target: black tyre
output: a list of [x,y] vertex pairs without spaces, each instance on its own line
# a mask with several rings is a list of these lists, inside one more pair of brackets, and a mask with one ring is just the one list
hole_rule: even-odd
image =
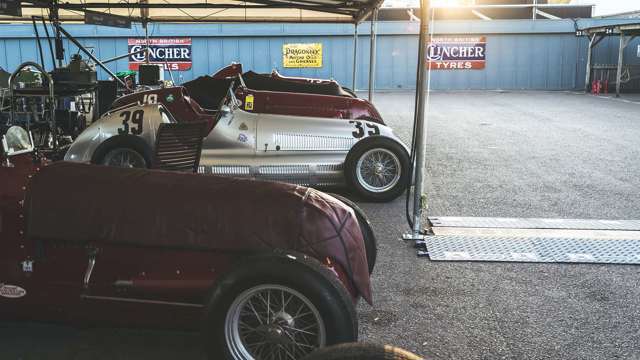
[[111,150],[105,154],[100,162],[101,165],[118,167],[129,168],[148,168],[149,164],[145,157],[137,151],[131,148],[127,147],[123,147],[117,148]]
[[341,201],[353,209],[355,213],[360,226],[361,231],[363,235],[364,243],[368,264],[369,274],[372,274],[377,260],[377,241],[371,224],[365,212],[356,204],[352,201],[340,195],[331,192],[330,195]]
[[321,349],[304,358],[303,360],[424,360],[422,357],[396,347],[385,345],[378,345],[354,343],[352,344],[343,344]]
[[108,139],[97,148],[92,157],[92,163],[101,165],[132,168],[150,168],[152,164],[153,155],[148,145],[139,137],[131,135],[120,135]]
[[290,354],[297,360],[319,348],[340,343],[355,341],[358,333],[355,309],[350,296],[345,288],[335,275],[319,262],[300,254],[285,254],[272,253],[248,258],[220,279],[212,290],[205,312],[203,328],[207,353],[210,359],[254,359],[269,358],[268,354]]
[[350,151],[346,157],[344,170],[346,183],[358,192],[364,199],[376,202],[384,202],[393,200],[402,194],[407,187],[410,177],[410,163],[409,156],[403,146],[396,141],[382,136],[372,136],[359,141]]

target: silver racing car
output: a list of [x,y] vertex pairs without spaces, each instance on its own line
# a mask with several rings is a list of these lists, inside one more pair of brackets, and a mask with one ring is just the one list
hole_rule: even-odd
[[145,100],[108,112],[82,132],[66,153],[65,160],[70,161],[129,167],[148,167],[152,165],[157,131],[160,123],[180,121],[186,115],[168,111],[162,103],[185,101],[179,112],[192,111],[209,124],[204,140],[199,169],[200,173],[280,181],[318,187],[349,186],[368,201],[390,201],[403,193],[410,181],[410,162],[407,148],[389,127],[371,119],[347,119],[265,113],[257,113],[248,95],[240,100],[232,84],[214,112],[204,110],[182,90],[178,93],[164,93],[145,96]]

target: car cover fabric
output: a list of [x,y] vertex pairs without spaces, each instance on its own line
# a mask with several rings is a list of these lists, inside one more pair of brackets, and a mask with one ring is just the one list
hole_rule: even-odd
[[299,251],[321,260],[330,257],[343,267],[364,299],[371,304],[371,294],[366,256],[362,234],[353,210],[331,196],[309,188],[289,184],[196,174],[189,174],[143,169],[128,169],[76,163],[59,162],[41,169],[28,186],[25,207],[28,237],[35,241],[60,241],[82,243],[126,245],[204,250],[237,251],[254,251],[281,249]]
[[252,71],[248,71],[241,75],[248,89],[262,91],[291,92],[296,93],[303,93],[338,96],[353,97],[352,95],[342,89],[340,85],[334,81],[325,83],[305,83],[282,79],[274,78],[269,75],[259,74]]

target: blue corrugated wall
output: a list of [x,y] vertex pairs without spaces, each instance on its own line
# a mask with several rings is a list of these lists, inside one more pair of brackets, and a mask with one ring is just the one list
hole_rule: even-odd
[[[203,74],[210,74],[233,61],[241,62],[247,70],[266,72],[277,69],[286,75],[335,79],[351,87],[353,40],[353,25],[309,24],[152,24],[149,30],[153,37],[187,36],[193,39],[193,65],[191,71],[175,72],[177,82],[186,81]],[[586,56],[586,39],[575,37],[575,23],[570,20],[501,20],[497,21],[443,21],[432,24],[435,35],[487,35],[487,60],[485,70],[440,70],[432,72],[432,88],[445,90],[460,89],[526,89],[559,90],[578,89],[583,87]],[[414,89],[417,55],[417,22],[385,22],[378,25],[376,89]],[[68,25],[64,27],[86,46],[93,48],[98,58],[105,59],[127,53],[127,37],[142,37],[144,33],[141,28],[119,29],[86,25]],[[23,61],[40,61],[32,25],[20,24],[0,25],[0,66],[12,72]],[[323,67],[316,69],[291,69],[282,67],[282,44],[298,42],[323,42]],[[364,89],[368,86],[369,25],[365,23],[359,26],[358,89]],[[617,37],[602,42],[596,49],[594,61],[601,63],[617,63]],[[636,53],[638,39],[626,49],[626,63],[640,63]],[[128,70],[128,61],[124,59],[110,64],[112,71]],[[51,68],[50,54],[47,43],[43,42],[46,65]],[[67,58],[78,50],[65,40]],[[576,25],[581,27],[593,24],[597,20],[588,20]],[[104,72],[100,71],[99,77],[105,78]],[[40,26],[40,35],[45,30]]]

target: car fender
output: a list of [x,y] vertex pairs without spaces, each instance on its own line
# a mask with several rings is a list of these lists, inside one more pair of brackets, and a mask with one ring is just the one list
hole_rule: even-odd
[[407,152],[407,155],[411,153],[409,148],[394,132],[391,128],[385,125],[378,125],[380,129],[380,134],[377,136],[383,136],[388,138],[396,142],[402,146]]
[[370,141],[374,141],[377,138],[386,138],[396,143],[397,143],[404,148],[407,154],[407,156],[410,156],[410,151],[408,147],[398,138],[392,133],[391,136],[384,134],[386,135],[380,135],[370,136],[361,140],[355,145],[351,148],[350,152],[359,144],[363,144]]
[[82,132],[70,147],[63,160],[75,162],[92,163],[99,161],[100,152],[103,156],[105,150],[116,144],[131,144],[141,149],[144,148],[146,153],[152,154],[155,144],[157,131],[161,123],[171,121],[163,116],[164,108],[159,104],[135,104],[130,106],[114,110],[104,115]]

